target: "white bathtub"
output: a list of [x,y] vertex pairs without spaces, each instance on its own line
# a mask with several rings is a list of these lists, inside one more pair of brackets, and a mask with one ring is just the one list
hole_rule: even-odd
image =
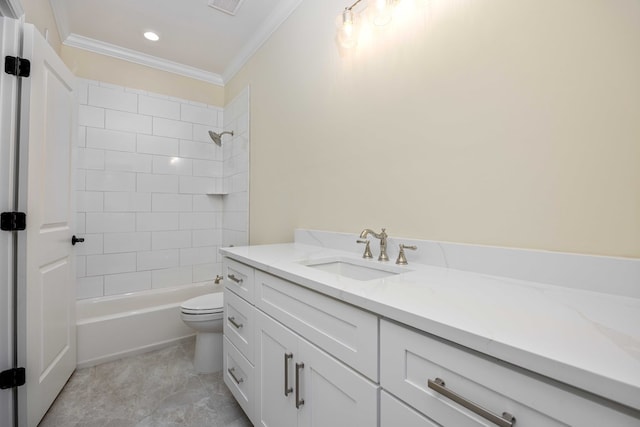
[[212,281],[195,284],[84,300],[79,300],[76,305],[77,315],[77,364],[78,368],[91,366],[117,359],[125,356],[142,353],[163,347],[195,334],[193,330],[185,325],[180,317],[180,306],[183,301],[205,293],[222,292],[222,285],[215,285]]

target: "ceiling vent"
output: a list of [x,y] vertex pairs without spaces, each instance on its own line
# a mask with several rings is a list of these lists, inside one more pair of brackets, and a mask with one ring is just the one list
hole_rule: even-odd
[[241,4],[242,4],[243,0],[209,0],[208,5],[213,8],[221,11],[231,15],[235,15]]

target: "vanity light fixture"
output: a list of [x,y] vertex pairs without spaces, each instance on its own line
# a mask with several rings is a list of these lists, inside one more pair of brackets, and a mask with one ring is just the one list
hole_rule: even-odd
[[352,8],[363,0],[358,0],[350,6],[345,8],[341,16],[341,20],[339,21],[338,36],[338,40],[341,46],[345,48],[353,48],[357,42],[357,36],[355,18]]
[[380,26],[388,24],[392,18],[392,0],[375,0],[374,24]]
[[148,31],[143,34],[145,38],[151,41],[155,41],[154,42],[159,40],[159,36],[154,32],[150,31]]
[[[344,48],[353,48],[357,43],[360,17],[353,10],[355,6],[364,0],[357,0],[351,5],[345,8],[341,15],[337,19],[338,32],[337,37],[339,44]],[[371,21],[378,26],[382,26],[387,24],[392,20],[393,6],[399,0],[368,0],[369,4],[366,8]]]

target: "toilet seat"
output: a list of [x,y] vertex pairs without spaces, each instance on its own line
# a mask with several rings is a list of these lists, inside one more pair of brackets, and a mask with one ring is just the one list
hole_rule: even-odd
[[183,321],[188,324],[195,328],[195,324],[202,324],[213,321],[221,321],[223,318],[223,312],[212,313],[196,314],[180,313],[180,316]]
[[218,314],[223,312],[223,296],[222,292],[217,292],[199,296],[185,301],[181,306],[181,311],[183,314],[196,315],[201,315]]

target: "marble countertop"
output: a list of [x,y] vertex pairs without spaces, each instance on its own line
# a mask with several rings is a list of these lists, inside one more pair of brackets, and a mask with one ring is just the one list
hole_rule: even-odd
[[225,248],[219,250],[223,255],[327,295],[510,363],[634,408],[640,410],[640,299],[561,287],[507,278],[419,264],[402,267],[405,272],[379,279],[360,281],[309,267],[303,264],[317,260],[337,258],[365,262],[372,266],[398,267],[393,262],[381,263],[376,260],[363,260],[358,254],[315,246],[292,243],[284,244]]

